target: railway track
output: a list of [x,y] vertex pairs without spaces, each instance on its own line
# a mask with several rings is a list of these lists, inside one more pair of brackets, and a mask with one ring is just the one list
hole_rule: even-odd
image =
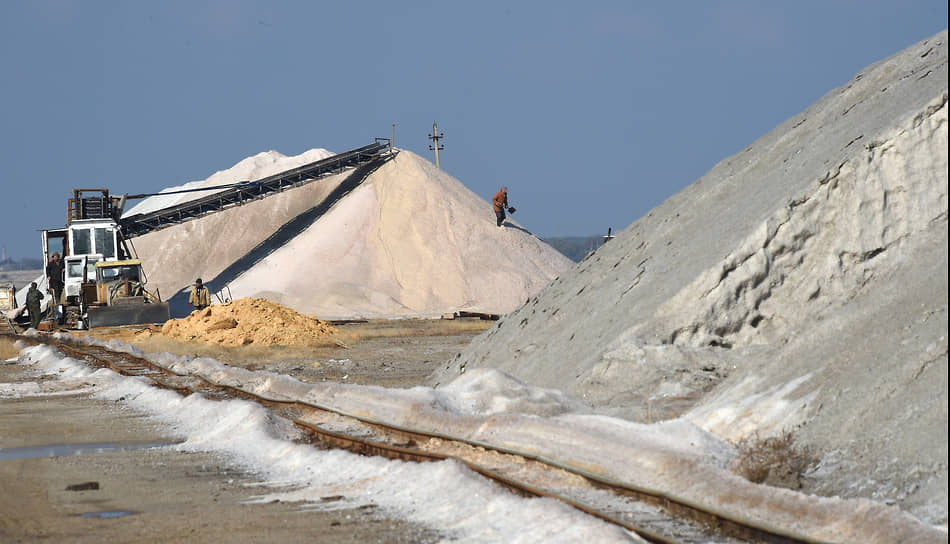
[[243,399],[256,402],[303,430],[303,441],[318,447],[343,449],[356,453],[414,462],[425,462],[452,459],[521,496],[553,498],[591,515],[624,528],[649,542],[660,543],[738,542],[791,543],[816,543],[820,541],[721,513],[656,491],[618,482],[537,456],[447,435],[399,426],[299,400],[271,397],[194,375],[182,375],[148,360],[106,348],[35,336],[22,338],[28,342],[50,344],[64,354],[98,368],[108,368],[119,374],[147,379],[156,386],[173,390],[184,396],[197,393],[211,400]]

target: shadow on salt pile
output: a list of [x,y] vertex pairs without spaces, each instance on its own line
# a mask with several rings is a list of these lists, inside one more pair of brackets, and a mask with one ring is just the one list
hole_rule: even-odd
[[[333,207],[337,202],[362,183],[371,174],[389,159],[373,162],[357,168],[344,180],[319,204],[301,213],[280,227],[275,232],[233,263],[212,279],[204,281],[210,292],[215,293],[225,289],[232,281],[302,233]],[[193,309],[188,306],[188,300],[191,290],[190,286],[179,291],[168,300],[171,316],[177,319],[187,317]]]

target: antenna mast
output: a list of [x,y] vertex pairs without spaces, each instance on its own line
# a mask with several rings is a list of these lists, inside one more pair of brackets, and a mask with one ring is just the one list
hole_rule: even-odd
[[435,151],[435,163],[440,170],[439,151],[445,148],[440,144],[440,140],[444,138],[444,134],[438,133],[437,125],[434,121],[433,126],[433,130],[431,134],[427,137],[434,142],[429,145],[429,149]]

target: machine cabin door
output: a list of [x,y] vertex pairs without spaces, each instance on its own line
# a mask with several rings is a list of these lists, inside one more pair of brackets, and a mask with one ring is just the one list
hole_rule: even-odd
[[68,229],[61,229],[43,230],[41,232],[43,259],[43,273],[48,286],[49,278],[46,278],[46,266],[49,262],[50,256],[54,253],[59,252],[63,260],[68,254]]

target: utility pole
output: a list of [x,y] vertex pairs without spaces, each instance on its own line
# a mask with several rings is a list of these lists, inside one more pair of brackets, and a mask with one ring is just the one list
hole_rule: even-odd
[[429,149],[435,151],[435,161],[436,165],[440,170],[439,153],[440,149],[441,151],[445,147],[439,143],[440,139],[444,138],[444,134],[438,133],[437,126],[435,122],[433,124],[433,132],[427,137],[434,142],[429,145]]

